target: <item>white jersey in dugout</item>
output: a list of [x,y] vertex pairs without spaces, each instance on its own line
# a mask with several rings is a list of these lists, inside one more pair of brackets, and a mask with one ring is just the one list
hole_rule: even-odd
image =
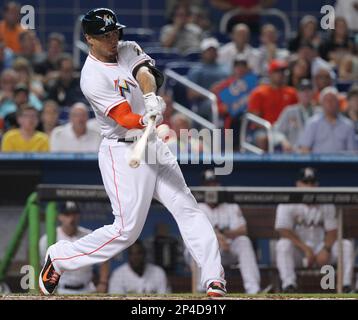
[[275,224],[275,229],[281,229],[279,228],[294,230],[302,241],[311,246],[317,246],[324,241],[325,232],[332,230],[337,229],[337,225],[336,210],[334,205],[316,205],[294,204],[282,204],[277,207],[276,221]]
[[238,204],[221,203],[217,206],[213,208],[208,205],[209,204],[203,203],[198,203],[199,207],[207,216],[213,227],[222,230],[226,229],[233,230],[242,226],[246,225],[246,221]]
[[120,41],[118,44],[118,59],[116,63],[105,63],[96,59],[93,55],[89,54],[82,69],[80,85],[83,93],[93,109],[100,126],[102,136],[111,139],[125,138],[127,129],[119,125],[118,123],[108,116],[109,111],[114,107],[126,101],[130,104],[133,112],[141,115],[145,114],[143,94],[138,83],[132,74],[135,67],[147,61],[154,65],[154,61],[147,55],[142,50],[136,42],[128,41]]

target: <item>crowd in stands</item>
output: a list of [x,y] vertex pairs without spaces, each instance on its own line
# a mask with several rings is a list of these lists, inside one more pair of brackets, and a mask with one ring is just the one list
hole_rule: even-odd
[[[308,152],[329,153],[352,152],[358,150],[358,87],[358,41],[357,28],[342,0],[337,2],[337,13],[333,30],[321,30],[316,17],[308,15],[301,19],[295,36],[281,41],[281,30],[271,23],[260,24],[259,14],[262,9],[273,5],[275,1],[258,1],[210,0],[210,5],[223,12],[238,7],[244,14],[234,19],[228,26],[227,41],[219,38],[203,1],[191,1],[177,0],[168,2],[168,24],[162,27],[157,40],[162,49],[178,53],[179,61],[193,53],[197,55],[185,76],[191,81],[216,95],[222,128],[233,129],[235,149],[239,151],[239,135],[242,118],[248,111],[272,123],[275,152]],[[68,52],[64,35],[56,32],[49,34],[46,43],[41,43],[35,30],[24,30],[20,23],[20,5],[11,1],[4,6],[0,29],[0,125],[1,151],[66,152],[95,152],[101,140],[100,132],[92,116],[89,106],[81,91],[79,83],[80,66],[75,66],[72,57]],[[211,106],[209,100],[194,90],[186,90],[185,106],[204,118],[211,120]],[[177,117],[170,105],[175,98],[170,93],[162,91],[169,109],[164,118],[165,123],[173,125],[175,131],[196,125],[184,116]],[[254,123],[249,128],[248,139],[264,150],[268,150],[268,133]],[[253,37],[259,44],[254,44]],[[139,43],[145,49],[145,44]]]

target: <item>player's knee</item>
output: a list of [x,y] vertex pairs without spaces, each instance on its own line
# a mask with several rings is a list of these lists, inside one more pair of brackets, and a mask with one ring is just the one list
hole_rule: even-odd
[[291,252],[293,248],[293,244],[291,240],[283,238],[277,241],[276,248],[277,253],[280,253],[285,254]]

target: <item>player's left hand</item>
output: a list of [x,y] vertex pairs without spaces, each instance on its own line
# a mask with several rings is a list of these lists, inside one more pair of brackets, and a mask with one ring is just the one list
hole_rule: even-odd
[[161,112],[160,112],[153,110],[152,111],[146,112],[142,118],[142,120],[141,120],[144,126],[147,126],[150,118],[153,117],[155,117],[155,124],[157,125],[161,124],[163,120],[163,116],[162,116]]
[[144,95],[143,94],[145,106],[146,113],[154,110],[159,112],[162,113],[165,111],[166,107],[166,105],[162,97],[155,95],[155,93],[153,92],[151,92]]
[[324,265],[329,264],[330,258],[330,252],[325,249],[322,249],[316,256],[315,261],[316,259],[316,263],[318,266],[322,266]]

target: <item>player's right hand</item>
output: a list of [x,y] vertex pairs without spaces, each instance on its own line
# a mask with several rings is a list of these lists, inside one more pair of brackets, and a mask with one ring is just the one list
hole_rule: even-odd
[[154,110],[159,112],[162,113],[165,111],[166,107],[166,105],[162,97],[155,95],[155,93],[153,92],[151,92],[144,95],[143,94],[145,107],[146,112],[149,112]]
[[153,117],[155,117],[155,124],[158,125],[161,123],[162,123],[163,119],[162,113],[158,111],[152,110],[153,111],[146,112],[142,118],[141,121],[145,127],[146,125],[147,127],[150,118]]

